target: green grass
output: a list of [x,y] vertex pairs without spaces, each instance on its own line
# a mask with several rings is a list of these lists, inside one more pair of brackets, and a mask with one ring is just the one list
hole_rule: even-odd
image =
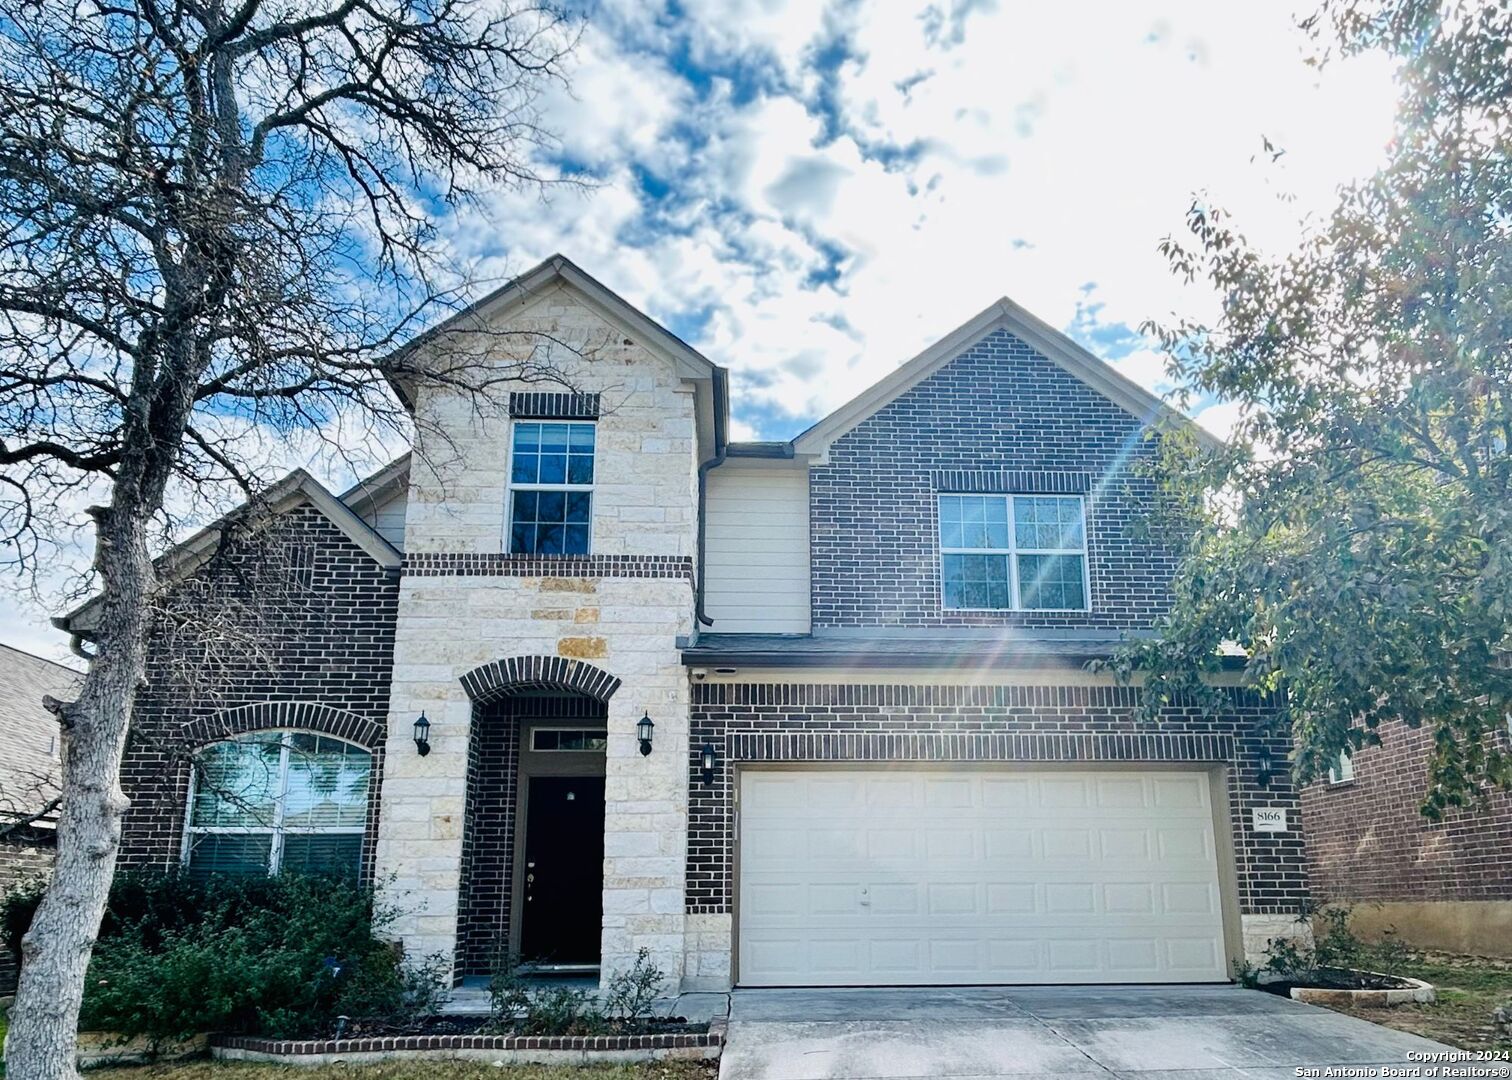
[[1381,1025],[1427,1037],[1462,1049],[1512,1051],[1512,1036],[1493,1029],[1492,1012],[1499,1006],[1512,1002],[1512,961],[1424,953],[1394,968],[1392,973],[1423,979],[1435,986],[1438,1000],[1431,1004],[1398,1006],[1385,1009],[1339,1009]]

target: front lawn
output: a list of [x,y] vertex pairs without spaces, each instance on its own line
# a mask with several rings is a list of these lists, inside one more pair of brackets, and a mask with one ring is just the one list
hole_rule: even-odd
[[199,1060],[191,1062],[91,1070],[84,1075],[91,1080],[712,1080],[717,1074],[717,1063],[667,1061],[655,1063],[594,1066],[553,1066],[531,1065],[496,1067],[487,1061],[461,1062],[425,1061],[392,1062],[358,1066],[336,1065],[308,1068],[277,1064],[249,1064]]
[[1512,1001],[1512,960],[1427,953],[1413,956],[1409,962],[1393,967],[1392,973],[1421,978],[1436,986],[1438,1000],[1431,1004],[1398,1006],[1385,1009],[1338,1009],[1366,1020],[1430,1038],[1462,1049],[1512,1051],[1512,1037],[1494,1030],[1492,1011]]

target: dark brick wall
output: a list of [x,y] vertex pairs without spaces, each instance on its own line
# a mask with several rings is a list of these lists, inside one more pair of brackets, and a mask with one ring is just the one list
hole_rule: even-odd
[[[1286,760],[1286,738],[1261,734],[1272,707],[1253,695],[1234,692],[1232,708],[1221,717],[1204,717],[1197,709],[1170,708],[1156,725],[1134,720],[1138,689],[1110,687],[1013,687],[702,684],[693,686],[689,756],[690,782],[687,907],[689,913],[730,912],[732,892],[732,761],[1089,761],[1210,762],[1229,766],[1229,796],[1241,910],[1247,914],[1298,914],[1309,896],[1297,795],[1282,770],[1265,790],[1258,785],[1255,764],[1261,744],[1268,744],[1276,761]],[[1285,834],[1255,834],[1250,827],[1251,809],[1257,806],[1287,807],[1293,828]],[[705,742],[714,745],[721,766],[712,786],[702,784],[698,754]]]
[[584,696],[562,697],[506,697],[475,706],[469,740],[467,786],[460,879],[456,968],[459,976],[491,974],[507,945],[513,898],[512,891],[519,783],[520,734],[525,723],[534,720],[564,720],[603,724],[608,712],[605,703]]
[[[840,438],[830,447],[830,463],[811,472],[812,617],[814,627],[989,625],[1076,626],[1115,628],[1146,626],[1167,608],[1175,558],[1168,550],[1134,539],[1131,528],[1153,498],[1150,483],[1131,474],[1132,463],[1150,453],[1139,421],[1001,329],[993,333]],[[1087,613],[990,613],[942,611],[939,584],[936,484],[951,480],[935,473],[997,474],[1002,485],[982,484],[983,476],[969,478],[968,490],[1089,491],[1088,538],[1092,610]]]
[[1512,792],[1491,794],[1486,805],[1451,809],[1440,823],[1427,820],[1418,811],[1427,787],[1427,757],[1431,749],[1432,731],[1393,723],[1381,728],[1382,746],[1360,749],[1354,756],[1354,780],[1343,785],[1309,784],[1302,792],[1302,806],[1309,842],[1309,865],[1318,901],[1506,900],[1512,896]]
[[[0,842],[0,895],[4,895],[17,887],[49,876],[53,865],[56,843],[55,834],[49,829],[31,828],[21,830],[22,836]],[[19,972],[15,956],[10,949],[0,946],[0,996],[14,993]]]
[[[206,739],[269,726],[298,726],[362,742],[375,752],[363,866],[371,874],[382,767],[382,734],[386,731],[398,590],[397,572],[386,571],[311,506],[292,509],[232,553],[197,571],[198,602],[232,612],[269,562],[288,567],[300,580],[280,593],[277,616],[259,621],[274,636],[240,658],[207,668],[195,662],[195,636],[155,631],[149,646],[145,686],[138,696],[122,771],[123,788],[131,803],[124,819],[120,867],[168,866],[179,861],[189,774],[188,755]],[[266,702],[297,702],[316,707],[285,713],[283,723],[273,711],[244,708]]]

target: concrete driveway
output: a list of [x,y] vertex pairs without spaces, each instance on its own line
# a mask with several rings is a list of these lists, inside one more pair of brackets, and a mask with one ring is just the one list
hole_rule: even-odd
[[1297,1070],[1330,1066],[1411,1066],[1423,1062],[1409,1055],[1452,1052],[1448,1046],[1261,992],[1226,986],[1076,987],[736,991],[732,998],[727,1042],[721,1061],[720,1080],[796,1080],[931,1077],[971,1078],[1114,1077],[1150,1080],[1269,1080],[1310,1075]]

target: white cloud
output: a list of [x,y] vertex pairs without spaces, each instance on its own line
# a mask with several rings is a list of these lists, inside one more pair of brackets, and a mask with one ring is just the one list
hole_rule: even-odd
[[[572,66],[573,92],[544,96],[545,124],[559,133],[565,155],[598,177],[591,188],[494,192],[444,227],[459,265],[475,264],[496,282],[559,250],[674,329],[685,319],[694,344],[733,372],[738,437],[788,437],[1005,293],[1056,326],[1071,326],[1080,305],[1097,304],[1096,327],[1135,327],[1148,318],[1211,311],[1212,296],[1173,280],[1155,246],[1180,229],[1191,194],[1200,191],[1237,212],[1247,236],[1278,250],[1294,235],[1297,214],[1329,208],[1336,185],[1374,167],[1389,136],[1393,96],[1386,64],[1366,57],[1315,69],[1303,63],[1304,38],[1284,5],[1158,0],[1082,5],[922,0],[684,0],[680,21],[665,4],[600,0]],[[8,640],[31,642],[47,634],[37,608],[15,598],[0,608]],[[1116,367],[1143,386],[1166,388],[1158,355],[1126,343]],[[1234,422],[1230,405],[1201,410],[1199,421],[1223,435]],[[1258,160],[1263,134],[1288,152],[1275,166]],[[347,469],[341,462],[314,462],[323,480]]]

